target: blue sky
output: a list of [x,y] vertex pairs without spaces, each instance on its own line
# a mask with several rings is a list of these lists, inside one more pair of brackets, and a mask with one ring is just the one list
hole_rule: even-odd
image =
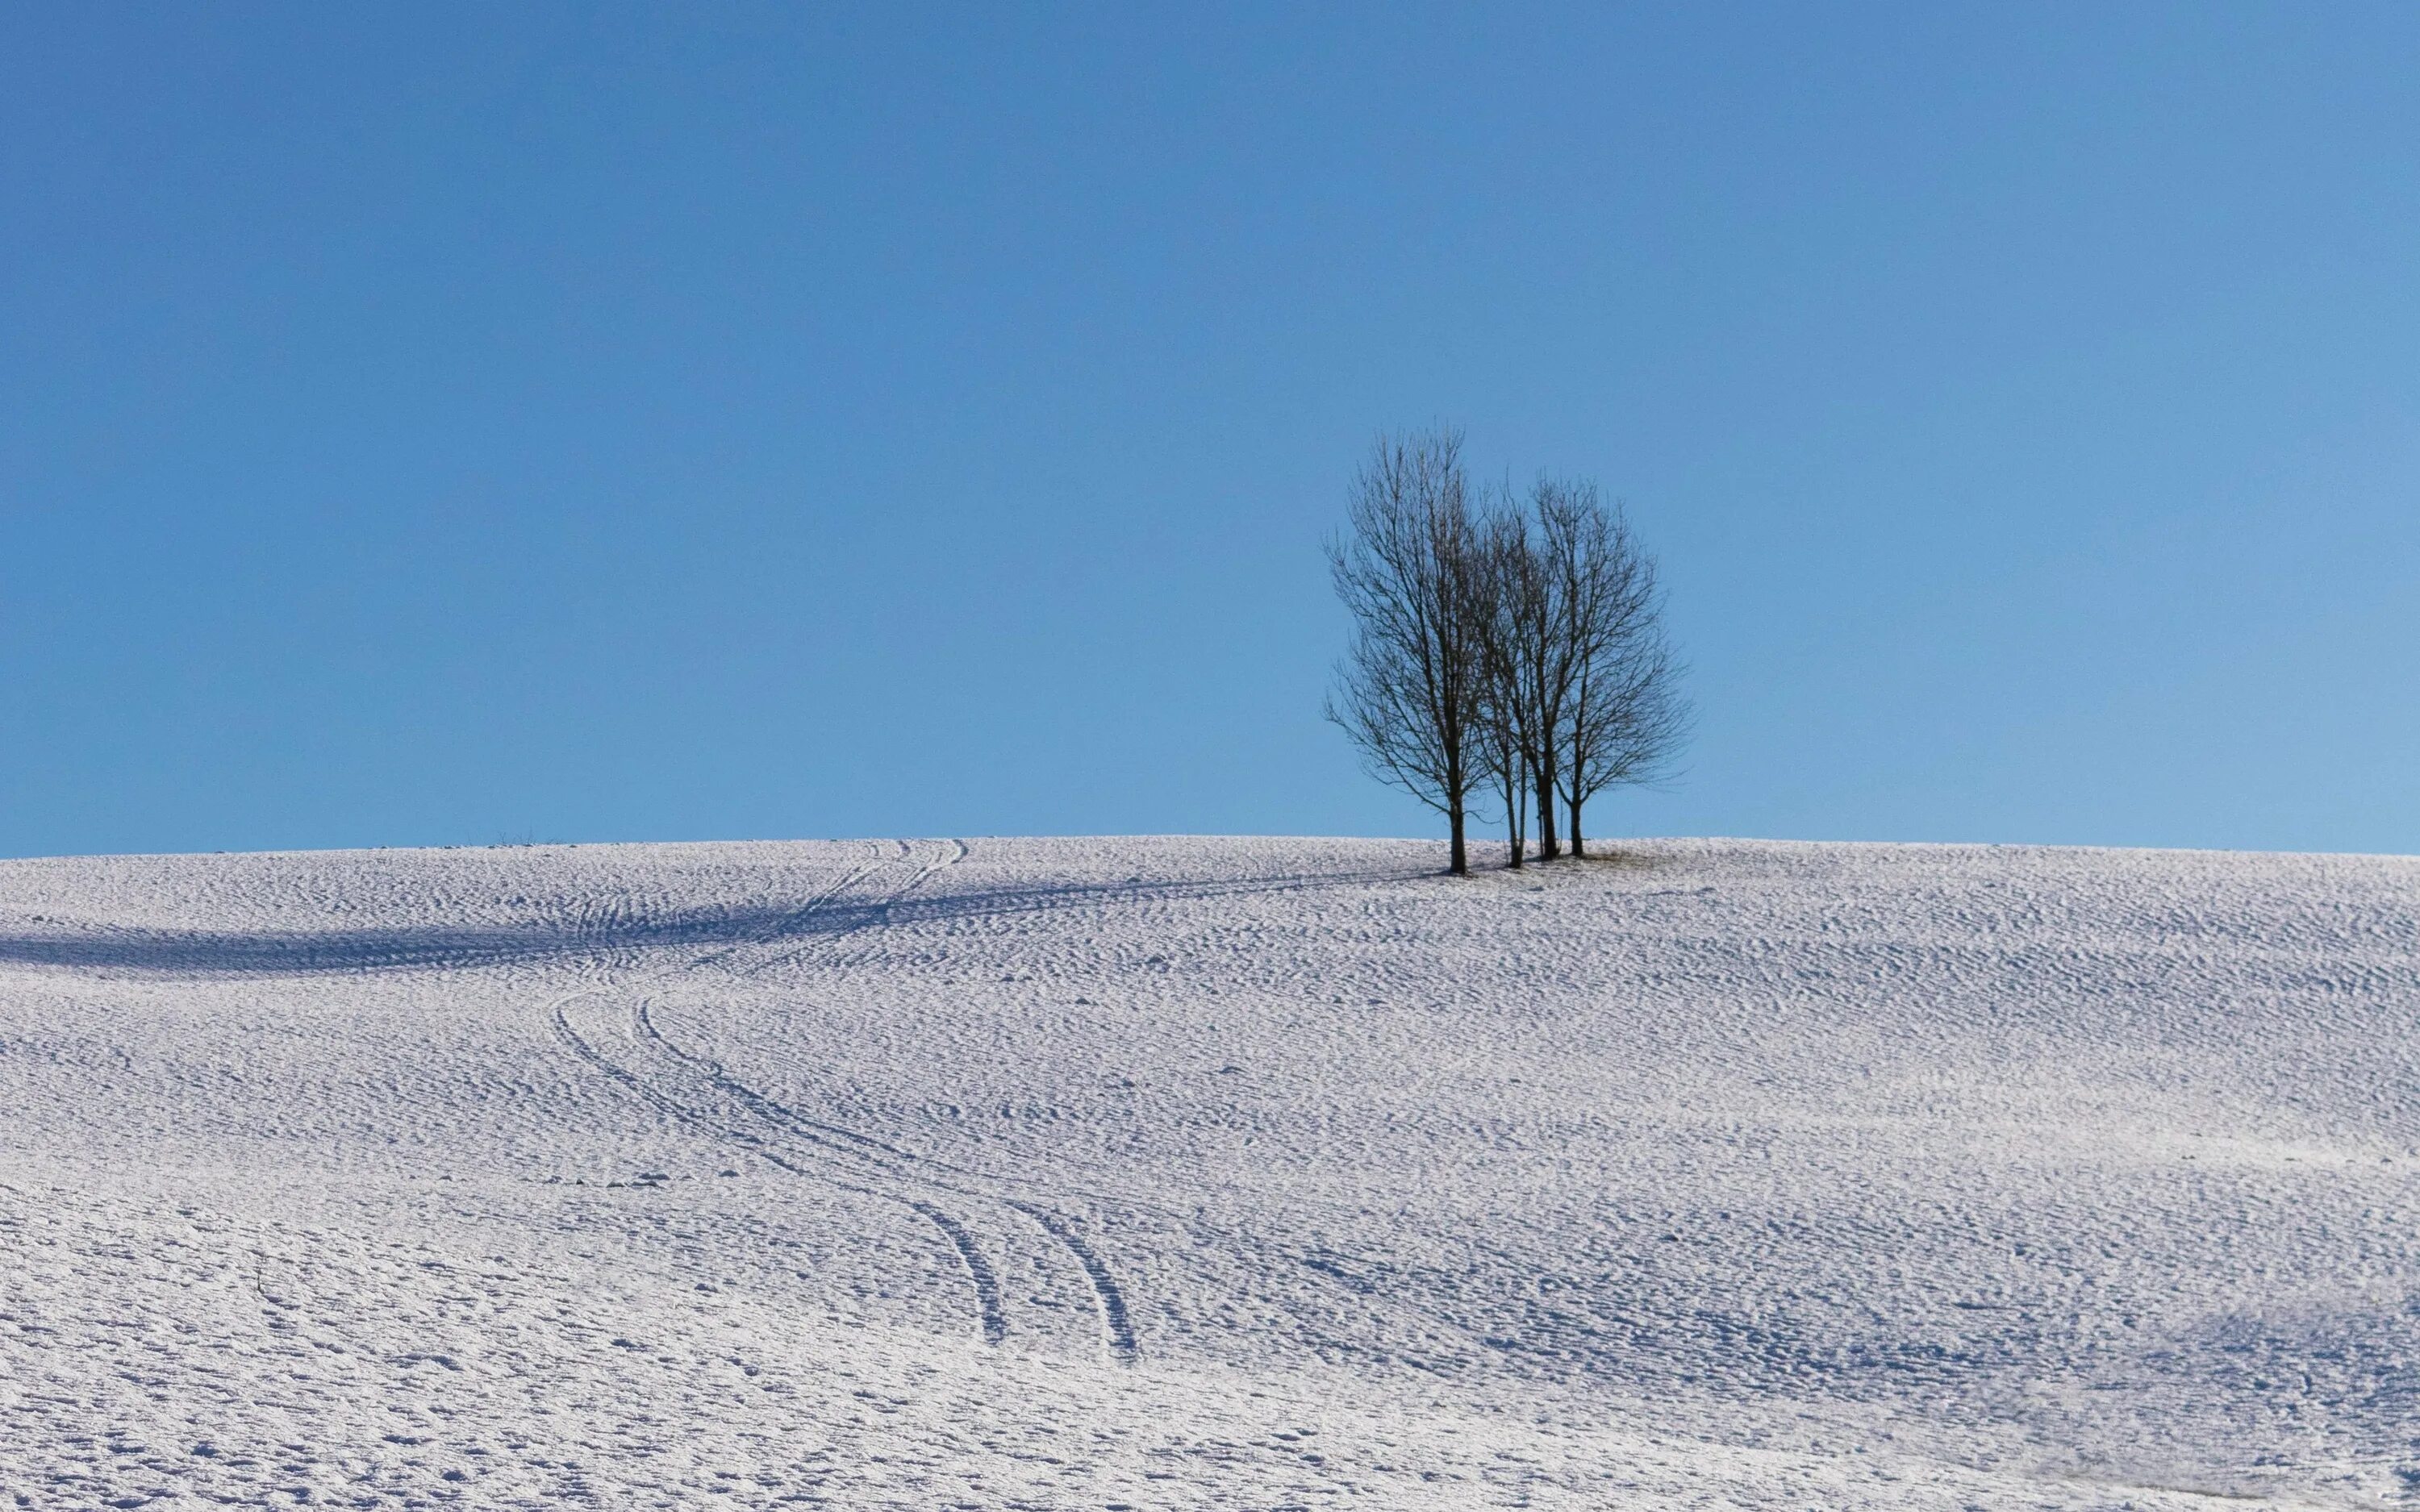
[[810,836],[1154,831],[1430,833],[1427,815],[1361,775],[1318,703],[1343,631],[1317,551],[1373,430],[1447,418],[1487,475],[1586,471],[1623,500],[1663,562],[1701,720],[1682,780],[1592,810],[1602,831],[2420,852],[2420,17],[2409,6],[1796,6],[954,8],[17,7],[0,36],[0,854]]

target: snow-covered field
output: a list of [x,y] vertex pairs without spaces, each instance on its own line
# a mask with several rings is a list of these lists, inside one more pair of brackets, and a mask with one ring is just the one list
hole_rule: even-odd
[[1663,841],[1605,862],[1448,881],[1428,843],[1122,840],[565,847],[0,862],[0,1504],[951,1507],[2211,1507],[2215,1498],[2355,1508],[2420,1500],[2420,860],[2368,857]]

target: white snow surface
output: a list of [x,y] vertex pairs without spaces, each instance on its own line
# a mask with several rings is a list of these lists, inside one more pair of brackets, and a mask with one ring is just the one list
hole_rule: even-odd
[[1126,1507],[2031,1507],[2389,1506],[2420,1502],[2420,859],[2024,848],[1641,841],[1605,859],[1449,880],[1426,842],[1123,839],[594,846],[0,862],[0,1505]]

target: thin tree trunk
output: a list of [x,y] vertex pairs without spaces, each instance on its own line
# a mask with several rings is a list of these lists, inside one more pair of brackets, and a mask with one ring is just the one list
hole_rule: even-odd
[[1450,816],[1450,874],[1463,876],[1468,873],[1466,844],[1466,823],[1465,816],[1458,806]]
[[1539,821],[1538,834],[1541,860],[1552,860],[1560,855],[1555,820],[1555,786],[1552,777],[1542,773],[1537,783],[1537,798]]
[[1522,778],[1516,773],[1506,778],[1504,783],[1508,833],[1509,869],[1519,870],[1525,866],[1526,838],[1524,830],[1525,807]]
[[1581,803],[1575,799],[1571,805],[1570,825],[1571,854],[1575,859],[1585,858],[1584,841],[1581,825]]

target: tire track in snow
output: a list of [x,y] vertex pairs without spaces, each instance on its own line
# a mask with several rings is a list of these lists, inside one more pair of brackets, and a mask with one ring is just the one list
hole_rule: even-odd
[[[721,1063],[675,1045],[657,1028],[644,1002],[634,1014],[640,1034],[653,1048],[688,1065],[763,1121],[820,1146],[872,1163],[897,1178],[919,1182],[954,1195],[998,1202],[1026,1217],[1070,1254],[1087,1283],[1108,1348],[1121,1361],[1132,1360],[1138,1351],[1127,1305],[1111,1270],[1061,1215],[1033,1202],[969,1188],[968,1174],[952,1168],[950,1180],[925,1174],[918,1158],[892,1146],[843,1128],[810,1119],[731,1076]],[[954,1238],[971,1253],[972,1245],[960,1227],[951,1227]],[[948,1227],[947,1220],[919,1202],[919,1209]]]
[[693,970],[713,965],[750,947],[770,943],[796,932],[849,887],[871,872],[880,860],[877,856],[848,871],[830,886],[809,899],[799,907],[768,923],[749,937],[696,958],[689,963],[688,969]]
[[[721,1063],[676,1046],[659,1032],[643,1002],[636,1015],[642,1034],[664,1053],[694,1066],[742,1104],[769,1123],[820,1142],[846,1140],[895,1164],[899,1176],[930,1183],[945,1191],[994,1200],[1026,1216],[1069,1254],[1086,1281],[1108,1349],[1119,1361],[1131,1361],[1138,1351],[1128,1306],[1109,1267],[1061,1215],[1030,1201],[1007,1198],[944,1181],[924,1173],[925,1162],[905,1150],[842,1127],[807,1118],[733,1076]],[[894,906],[935,875],[965,859],[971,852],[964,841],[952,840],[953,854],[926,863],[872,910],[884,922]],[[814,947],[811,943],[744,967],[739,974],[753,976],[797,959]],[[861,921],[851,925],[848,933],[867,926]],[[952,1172],[963,1181],[969,1173]]]
[[659,1082],[643,1075],[601,1051],[571,1024],[566,1006],[577,998],[605,995],[594,988],[572,995],[554,1005],[550,1018],[558,1037],[576,1057],[680,1125],[737,1145],[783,1172],[803,1179],[821,1179],[846,1192],[892,1202],[915,1211],[939,1230],[966,1272],[976,1299],[980,1333],[987,1344],[1001,1344],[1009,1330],[999,1273],[963,1223],[930,1202],[814,1168],[776,1148],[766,1138],[693,1106],[666,1092]]
[[719,1060],[682,1048],[664,1037],[655,1025],[647,1000],[642,999],[634,1011],[634,1026],[641,1041],[668,1058],[687,1066],[764,1121],[814,1143],[886,1165],[904,1177],[912,1175],[915,1157],[886,1143],[845,1128],[806,1118],[735,1078]]
[[[575,993],[556,1002],[551,1014],[557,1036],[578,1058],[676,1122],[738,1145],[784,1172],[803,1178],[820,1177],[842,1189],[898,1203],[932,1223],[948,1242],[967,1273],[977,1299],[980,1331],[986,1343],[998,1345],[1008,1335],[1008,1322],[999,1273],[966,1224],[929,1200],[809,1168],[770,1147],[763,1135],[704,1113],[665,1091],[663,1081],[613,1059],[574,1028],[565,1009],[579,998],[607,995],[600,986]],[[912,1157],[851,1131],[808,1119],[762,1097],[725,1072],[720,1063],[681,1050],[657,1032],[644,997],[631,1010],[634,1043],[699,1076],[762,1124],[832,1154],[876,1162],[876,1174],[896,1180],[907,1172],[885,1168]],[[855,869],[749,939],[690,962],[691,969],[722,962],[752,946],[763,946],[795,932],[878,864],[871,861]],[[964,858],[969,847],[954,840],[952,856],[928,863],[881,902],[882,912],[943,867]],[[913,853],[902,842],[902,860]]]
[[[952,840],[948,843],[955,849],[946,857],[926,862],[914,874],[874,905],[870,912],[879,917],[881,922],[888,923],[892,909],[933,876],[965,859],[970,850],[963,841]],[[811,941],[748,965],[737,974],[754,977],[794,961],[827,941]],[[866,927],[867,920],[861,918],[838,933],[852,933]],[[801,911],[801,919],[836,893],[836,889],[809,909]],[[903,841],[902,861],[912,854]],[[861,876],[866,868],[855,874]]]
[[[632,1047],[661,1068],[657,1074],[613,1061],[573,1030],[558,1006],[557,1031],[582,1059],[674,1118],[735,1141],[791,1174],[819,1176],[847,1190],[882,1197],[915,1210],[949,1238],[978,1292],[985,1339],[999,1344],[1010,1332],[1001,1274],[969,1224],[941,1204],[948,1199],[969,1200],[1014,1211],[1062,1250],[1084,1284],[1106,1350],[1118,1363],[1131,1362],[1139,1353],[1128,1305],[1110,1268],[1062,1215],[1033,1201],[1003,1196],[976,1175],[933,1161],[844,1126],[809,1117],[745,1083],[714,1057],[675,1043],[657,1026],[649,1001],[642,996],[629,1011]],[[723,964],[739,976],[756,976],[806,955],[830,939],[814,940],[750,963],[746,953],[788,938],[878,864],[861,865],[754,936],[688,963],[688,970]],[[948,853],[934,856],[838,933],[850,933],[888,919],[893,907],[920,887],[970,854],[965,841],[952,840]],[[732,1116],[707,1118],[663,1091],[664,1085],[689,1080]],[[811,1149],[818,1165],[837,1159],[850,1175],[807,1169],[772,1150],[768,1136]],[[916,853],[900,841],[902,862]],[[599,988],[574,996],[603,995]]]
[[954,1245],[976,1288],[982,1318],[983,1334],[986,1344],[999,1345],[1005,1339],[1008,1328],[998,1274],[970,1232],[955,1218],[929,1203],[910,1200],[908,1204],[941,1230]]
[[1092,1288],[1109,1349],[1121,1362],[1130,1362],[1138,1351],[1125,1300],[1110,1271],[1088,1243],[1073,1232],[1062,1217],[1047,1210],[1021,1201],[1010,1200],[1005,1204],[1028,1216],[1075,1256]]

